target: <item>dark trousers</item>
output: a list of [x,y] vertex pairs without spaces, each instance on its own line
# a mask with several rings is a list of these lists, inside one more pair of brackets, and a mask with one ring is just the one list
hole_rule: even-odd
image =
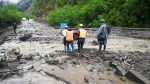
[[103,49],[105,52],[106,47],[107,46],[102,43],[99,43],[99,50],[101,50],[102,46],[103,45],[104,45],[104,49]]
[[14,32],[15,34],[16,32],[16,27],[13,28]]
[[74,53],[75,52],[74,48],[74,44],[73,41],[69,42],[66,41],[67,51],[68,53],[69,49],[69,44],[70,44],[72,48],[72,52]]
[[63,40],[64,46],[66,46],[66,37],[64,37]]
[[81,52],[79,51],[83,49],[83,44],[84,46],[85,39],[78,39],[78,51]]
[[102,46],[103,44],[103,48],[104,52],[106,49],[107,39],[103,40],[99,40],[98,43],[99,41],[99,48],[100,52],[102,50]]

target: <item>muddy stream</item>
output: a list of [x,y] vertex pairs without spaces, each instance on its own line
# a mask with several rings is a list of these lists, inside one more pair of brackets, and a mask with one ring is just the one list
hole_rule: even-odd
[[[5,42],[0,45],[0,56],[2,61],[0,63],[1,67],[0,68],[0,77],[1,79],[0,84],[139,84],[132,81],[124,76],[121,76],[116,73],[117,72],[116,67],[111,66],[110,62],[115,64],[115,66],[119,65],[123,67],[126,72],[132,69],[138,72],[143,75],[149,80],[150,80],[150,66],[148,60],[150,57],[149,50],[150,52],[150,35],[144,36],[143,31],[135,30],[121,30],[117,28],[112,29],[111,34],[109,35],[106,52],[102,53],[98,53],[98,47],[97,42],[95,36],[98,30],[88,30],[88,35],[84,47],[84,51],[80,53],[77,52],[77,41],[74,41],[74,45],[76,50],[76,54],[69,53],[65,53],[63,49],[64,49],[62,42],[62,37],[59,33],[62,29],[54,29],[54,28],[34,21],[30,19],[29,21],[23,21],[21,25],[18,25],[17,32],[15,35],[13,31],[5,38]],[[141,66],[141,68],[145,67],[149,67],[146,71],[137,67],[139,61],[136,61],[140,59],[142,64],[147,63],[147,66]],[[10,72],[15,69],[19,71],[16,73]],[[139,33],[139,31],[142,36],[134,35]],[[144,32],[150,34],[150,30]],[[145,62],[144,59],[148,59]],[[137,60],[132,60],[136,58]],[[10,71],[9,73],[5,71]],[[141,37],[140,39],[137,37]]]

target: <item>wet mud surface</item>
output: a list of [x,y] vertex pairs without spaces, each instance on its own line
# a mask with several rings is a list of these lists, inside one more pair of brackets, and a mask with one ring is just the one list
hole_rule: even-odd
[[[92,65],[96,65],[94,64],[99,65],[107,63],[105,64],[107,64],[106,69],[110,70],[116,67],[116,66],[120,66],[124,68],[124,70],[129,71],[131,69],[132,69],[147,77],[150,81],[150,53],[148,52],[142,52],[138,51],[132,52],[125,52],[117,51],[119,52],[107,51],[99,53],[97,49],[85,49],[79,54],[77,53],[73,55],[72,56],[71,52],[67,54],[70,56],[74,59],[74,63],[76,64],[89,65],[89,64]],[[90,70],[92,71],[96,68],[94,67]],[[57,51],[64,54],[65,54],[65,53],[61,51]]]
[[[77,45],[77,40],[74,41],[74,46],[77,51],[73,54],[70,49],[70,52],[64,52],[63,48],[64,49],[62,41],[63,37],[60,34],[61,29],[55,29],[46,25],[40,24],[32,21],[27,22],[22,22],[18,29],[16,34],[10,33],[5,37],[4,42],[0,47],[0,79],[4,81],[0,82],[3,84],[29,84],[27,83],[36,84],[50,84],[48,83],[55,84],[137,84],[131,81],[128,77],[126,79],[125,75],[132,69],[141,74],[149,80],[150,80],[150,40],[149,41],[150,34],[150,30],[148,29],[117,28],[113,28],[109,36],[106,51],[98,52],[98,44],[96,38],[96,34],[98,29],[87,29],[88,35],[86,39],[83,51],[78,54]],[[118,74],[118,69],[122,72]]]

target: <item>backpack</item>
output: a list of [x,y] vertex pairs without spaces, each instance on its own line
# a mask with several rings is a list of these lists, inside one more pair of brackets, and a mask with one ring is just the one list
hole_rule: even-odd
[[103,28],[101,33],[100,33],[97,38],[100,42],[100,40],[105,40],[106,38],[106,36],[104,32],[104,28]]
[[111,30],[110,26],[108,25],[106,25],[107,31],[108,29],[108,34],[110,34]]
[[78,36],[76,32],[72,34],[74,35],[73,36],[74,40],[78,40],[79,37]]

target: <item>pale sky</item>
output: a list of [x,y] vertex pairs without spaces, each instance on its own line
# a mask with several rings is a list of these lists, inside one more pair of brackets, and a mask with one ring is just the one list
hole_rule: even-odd
[[8,1],[14,3],[16,3],[20,0],[2,0],[4,1]]

